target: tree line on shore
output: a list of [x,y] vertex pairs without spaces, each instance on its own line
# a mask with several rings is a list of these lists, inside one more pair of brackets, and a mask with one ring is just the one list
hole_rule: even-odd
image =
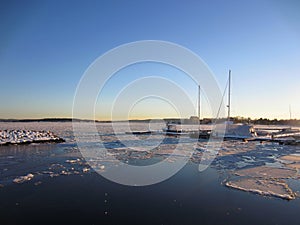
[[[235,123],[260,124],[261,125],[287,125],[300,126],[300,119],[270,119],[266,118],[252,119],[249,116],[248,118],[244,117],[238,117],[232,117],[229,119]],[[94,122],[99,122],[103,123],[104,122],[109,123],[113,121],[90,120],[66,118],[44,118],[42,119],[0,119],[0,122],[73,122],[87,121]],[[162,119],[167,123],[176,123],[195,124],[199,123],[199,118],[195,116],[192,116],[189,118],[182,119],[178,118],[168,118]],[[159,119],[137,119],[135,120],[130,120],[128,121],[135,122],[154,122],[157,120],[157,122],[161,122],[163,120]],[[202,124],[210,124],[217,120],[210,118],[205,118],[200,120],[201,125]],[[217,119],[223,121],[227,120],[227,118],[226,118],[220,118],[222,119]],[[118,121],[120,122],[124,122],[127,120],[122,120],[124,121]]]
[[[232,117],[231,116],[230,121],[233,121],[233,123],[244,123],[251,124],[270,125],[289,125],[300,126],[300,120],[298,119],[272,119],[264,118],[254,119],[242,117]],[[208,124],[212,122],[212,119],[205,119],[201,120],[201,123]]]

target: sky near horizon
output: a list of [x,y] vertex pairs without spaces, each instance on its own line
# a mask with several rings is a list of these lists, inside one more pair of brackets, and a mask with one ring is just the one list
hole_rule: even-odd
[[[91,63],[106,52],[120,45],[141,40],[161,40],[175,43],[193,51],[205,62],[213,73],[221,91],[225,88],[229,69],[232,69],[232,116],[241,116],[255,118],[289,118],[289,104],[291,107],[292,117],[300,119],[300,13],[300,2],[296,0],[278,1],[256,0],[248,1],[93,1],[0,1],[0,106],[0,118],[32,118],[55,117],[71,117],[73,100],[77,85],[84,73]],[[142,66],[130,67],[118,72],[101,92],[96,105],[96,119],[110,119],[109,108],[114,101],[115,95],[131,82],[144,76],[161,76],[180,85],[190,98],[196,109],[197,97],[197,86],[186,74],[166,66],[146,64]],[[156,98],[148,98],[135,104],[131,111],[119,115],[115,119],[122,119],[126,113],[132,119],[144,118],[177,117],[173,105]],[[202,117],[209,116],[208,104],[204,98],[201,113]]]

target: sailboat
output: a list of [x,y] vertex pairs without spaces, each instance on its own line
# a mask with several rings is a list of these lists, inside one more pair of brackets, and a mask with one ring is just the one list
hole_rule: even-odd
[[[255,137],[256,135],[255,131],[253,126],[248,124],[235,124],[230,120],[231,100],[231,70],[229,70],[228,87],[228,100],[227,109],[228,107],[227,119],[224,124],[220,124],[215,125],[214,133],[212,130],[200,130],[200,124],[180,124],[168,123],[166,127],[162,130],[167,134],[172,135],[179,135],[188,134],[191,138],[208,139],[211,135],[215,138],[223,138],[226,140],[230,139],[234,139],[238,140],[240,139],[244,140],[246,139]],[[200,86],[198,86],[198,117],[200,122]],[[225,124],[226,128],[225,132],[217,132],[224,130],[224,126]]]
[[198,138],[200,127],[200,91],[201,93],[200,85],[198,85],[198,116],[191,116],[190,119],[187,119],[188,123],[181,123],[183,122],[177,123],[167,123],[165,128],[163,128],[163,132],[168,135],[192,135]]
[[[235,139],[235,140],[251,138],[256,136],[256,133],[253,126],[248,124],[240,124],[242,123],[236,124],[232,124],[234,123],[230,120],[231,106],[231,70],[229,70],[228,87],[228,102],[227,106],[228,110],[227,115],[227,120],[225,121],[226,129],[224,135],[224,139],[226,140],[231,139]],[[217,137],[218,135],[218,133],[214,134],[213,135]]]

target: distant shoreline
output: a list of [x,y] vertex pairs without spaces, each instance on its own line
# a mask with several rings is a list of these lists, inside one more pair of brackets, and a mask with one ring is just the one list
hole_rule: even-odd
[[[184,120],[184,123],[190,123],[190,122],[194,123],[196,121],[192,121],[189,119],[185,118],[181,119],[177,118],[152,119],[144,119],[122,120],[114,121],[100,120],[96,120],[69,118],[43,118],[39,119],[0,119],[0,122],[94,122],[101,123],[124,122],[139,122],[143,123],[148,122],[161,122],[162,120],[167,123],[168,122],[179,123]],[[279,119],[281,120],[275,119],[269,119],[265,118],[255,119],[239,117],[232,117],[231,120],[235,123],[245,123],[261,125],[293,125],[300,126],[300,119]],[[213,119],[209,118],[205,118],[200,120],[201,124],[211,124],[213,120]],[[220,119],[223,120],[225,119]]]

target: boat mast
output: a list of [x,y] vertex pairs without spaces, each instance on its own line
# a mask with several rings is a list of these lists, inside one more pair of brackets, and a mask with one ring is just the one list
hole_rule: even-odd
[[198,118],[200,123],[200,92],[201,88],[200,90],[200,85],[198,85]]
[[228,106],[228,111],[227,120],[230,121],[230,107],[231,101],[230,97],[231,91],[231,70],[229,70],[229,74],[228,87],[228,103],[227,108]]

